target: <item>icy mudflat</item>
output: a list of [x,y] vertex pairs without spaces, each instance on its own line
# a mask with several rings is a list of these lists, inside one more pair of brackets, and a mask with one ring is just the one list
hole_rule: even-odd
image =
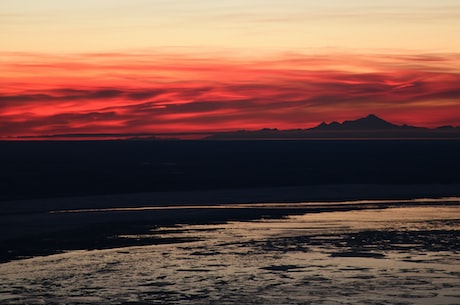
[[282,219],[265,219],[206,225],[178,225],[152,229],[148,234],[120,236],[116,238],[171,238],[190,242],[86,251],[72,251],[60,254],[14,261],[0,264],[0,304],[433,304],[444,305],[460,303],[460,205],[444,206],[414,206],[327,212],[288,216]]

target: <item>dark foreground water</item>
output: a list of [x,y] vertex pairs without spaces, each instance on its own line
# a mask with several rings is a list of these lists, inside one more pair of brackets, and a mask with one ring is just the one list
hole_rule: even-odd
[[460,304],[460,198],[449,198],[450,205],[411,205],[385,208],[327,212],[288,216],[281,219],[264,219],[205,225],[180,225],[153,228],[148,234],[119,236],[128,239],[169,238],[188,242],[87,251],[71,251],[60,254],[14,261],[0,264],[0,304],[428,304]]

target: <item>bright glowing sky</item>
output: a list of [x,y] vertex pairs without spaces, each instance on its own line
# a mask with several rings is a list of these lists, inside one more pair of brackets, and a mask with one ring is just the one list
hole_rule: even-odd
[[343,0],[103,0],[2,0],[0,4],[0,137],[68,133],[129,133],[184,132],[264,128],[306,128],[323,121],[350,119],[373,113],[393,122],[429,126],[450,124],[460,125],[460,4],[457,0],[384,0],[379,1]]

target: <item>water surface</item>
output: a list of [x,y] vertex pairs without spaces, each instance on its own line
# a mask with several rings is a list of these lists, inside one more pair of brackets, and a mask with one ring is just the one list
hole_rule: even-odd
[[195,241],[179,243],[87,251],[74,251],[43,257],[37,257],[0,264],[0,304],[438,304],[460,304],[460,236],[460,205],[421,205],[346,211],[334,211],[288,216],[282,219],[264,219],[205,225],[179,225],[155,228],[146,234],[120,236],[116,238],[176,238]]

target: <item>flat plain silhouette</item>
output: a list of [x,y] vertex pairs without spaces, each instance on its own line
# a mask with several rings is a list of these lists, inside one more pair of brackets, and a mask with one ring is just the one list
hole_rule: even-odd
[[1,158],[0,184],[2,188],[0,200],[53,197],[164,191],[199,190],[332,184],[401,184],[460,183],[460,159],[457,154],[460,150],[460,141],[426,140],[367,140],[249,141],[245,140],[225,141],[203,141],[42,141],[0,142]]

